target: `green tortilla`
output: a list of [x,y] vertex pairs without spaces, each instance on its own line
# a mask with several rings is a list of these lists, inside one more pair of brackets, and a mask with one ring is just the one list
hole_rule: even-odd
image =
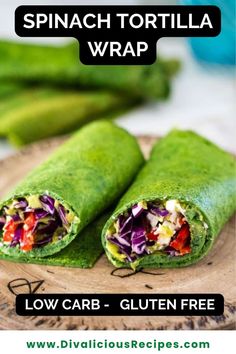
[[0,91],[0,136],[7,137],[13,145],[20,146],[39,140],[51,137],[57,135],[69,133],[94,120],[103,119],[107,118],[107,114],[117,116],[118,112],[130,108],[135,102],[131,100],[127,100],[123,96],[102,91],[98,92],[80,92],[69,90],[62,90],[50,88],[25,88],[20,91],[18,95],[9,95],[2,100]]
[[[19,247],[10,247],[3,243],[0,250],[4,253],[14,257],[45,257],[56,253],[68,245],[81,231],[85,227],[120,197],[130,184],[143,163],[143,157],[136,139],[124,130],[109,122],[103,121],[91,123],[80,130],[62,146],[45,162],[30,173],[0,205],[0,217],[4,206],[10,206],[13,200],[24,197],[32,199],[36,196],[47,195],[53,198],[60,203],[74,216],[67,234],[61,239],[41,247],[34,248],[27,252],[22,251]],[[30,205],[34,208],[39,208],[37,206]]]
[[59,252],[53,255],[41,258],[37,257],[31,258],[23,257],[16,257],[5,254],[0,251],[0,260],[15,262],[20,263],[37,264],[51,266],[61,266],[79,268],[92,268],[98,259],[104,251],[101,242],[101,232],[104,225],[110,213],[106,213],[100,217],[89,225],[81,232],[80,236],[75,238],[70,244]]
[[[190,265],[196,262],[208,253],[223,226],[234,212],[236,204],[236,166],[234,157],[204,138],[190,131],[181,131],[175,130],[155,144],[150,159],[140,172],[134,182],[119,203],[113,215],[107,222],[103,230],[102,239],[105,250],[109,260],[117,267],[130,266],[135,269],[145,267],[177,267]],[[168,200],[176,200],[183,204],[186,210],[186,219],[190,226],[191,244],[191,252],[180,256],[172,256],[158,250],[151,254],[143,255],[133,262],[122,261],[109,251],[109,243],[107,239],[109,231],[117,218],[139,202],[167,201]]]
[[47,84],[64,87],[73,87],[85,89],[106,90],[124,93],[128,97],[134,97],[148,99],[166,99],[169,95],[171,78],[179,69],[179,60],[159,60],[152,65],[145,66],[140,65],[132,66],[124,66],[84,65],[79,62],[79,47],[77,42],[73,42],[62,46],[38,45],[9,41],[0,41],[0,81],[4,82],[11,81],[35,84]]
[[2,100],[3,102],[6,98],[13,97],[16,95],[18,95],[24,89],[24,85],[15,83],[6,82],[2,83],[1,81],[0,86],[0,114],[1,112],[1,108]]

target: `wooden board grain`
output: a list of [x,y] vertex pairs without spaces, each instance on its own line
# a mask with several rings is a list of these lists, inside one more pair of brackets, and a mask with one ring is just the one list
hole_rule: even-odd
[[[235,216],[225,226],[209,255],[195,265],[186,268],[174,269],[164,269],[143,270],[135,274],[129,269],[117,270],[107,261],[105,256],[101,257],[93,269],[77,269],[32,265],[16,264],[0,260],[0,329],[226,329],[235,328],[236,301],[235,276]],[[15,294],[28,292],[47,293],[173,293],[222,293],[225,299],[225,310],[223,316],[179,317],[175,316],[167,317],[87,317],[21,317],[16,315],[14,308]],[[58,138],[35,144],[0,162],[0,198],[34,167],[44,160],[55,148],[63,142],[65,138]],[[146,157],[155,139],[150,137],[140,137],[139,140]]]

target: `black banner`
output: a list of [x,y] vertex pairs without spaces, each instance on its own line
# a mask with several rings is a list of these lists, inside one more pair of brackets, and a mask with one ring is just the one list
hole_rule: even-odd
[[16,296],[16,311],[18,315],[25,316],[37,316],[41,315],[46,316],[109,316],[192,316],[213,316],[222,315],[224,311],[224,297],[220,294],[129,294],[21,294]]
[[156,59],[156,42],[162,37],[213,37],[219,35],[221,28],[221,16],[220,9],[215,6],[40,6],[21,6],[16,9],[15,14],[15,30],[17,35],[23,37],[75,37],[80,43],[80,60],[85,64],[106,64],[110,65],[117,64],[152,64]]

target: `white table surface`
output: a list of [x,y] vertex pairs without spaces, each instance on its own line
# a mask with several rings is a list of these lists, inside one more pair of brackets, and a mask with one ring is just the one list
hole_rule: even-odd
[[[173,128],[190,129],[194,130],[207,137],[229,151],[236,152],[236,133],[235,80],[235,76],[233,72],[219,67],[214,68],[210,67],[202,67],[194,60],[192,56],[186,40],[180,38],[172,39],[164,38],[159,41],[158,46],[159,53],[180,58],[182,62],[182,69],[178,76],[174,79],[172,87],[172,93],[170,99],[164,102],[150,103],[143,106],[119,118],[117,123],[135,134],[142,134],[163,135]],[[1,3],[0,28],[0,37],[11,38],[15,37],[12,24],[13,18],[13,7],[19,2],[16,0]],[[4,141],[0,140],[0,159],[14,152],[14,150],[9,144]],[[44,42],[53,41],[53,39],[42,39],[38,41]],[[1,20],[5,18],[5,22]]]

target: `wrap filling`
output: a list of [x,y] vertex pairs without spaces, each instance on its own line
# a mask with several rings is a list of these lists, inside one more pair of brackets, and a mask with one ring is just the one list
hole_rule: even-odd
[[187,220],[184,206],[177,200],[170,200],[163,202],[140,202],[129,209],[123,214],[119,215],[112,225],[108,230],[106,234],[106,246],[111,255],[115,258],[123,262],[134,262],[139,258],[152,253],[160,252],[173,257],[182,256],[191,252],[191,237],[190,226]]
[[27,197],[14,199],[9,205],[5,205],[0,212],[0,241],[2,245],[6,246],[19,248],[22,252],[28,252],[36,248],[44,247],[44,246],[58,241],[68,234],[75,219],[79,219],[74,215],[75,214],[57,200],[46,194],[43,195],[33,195]]

